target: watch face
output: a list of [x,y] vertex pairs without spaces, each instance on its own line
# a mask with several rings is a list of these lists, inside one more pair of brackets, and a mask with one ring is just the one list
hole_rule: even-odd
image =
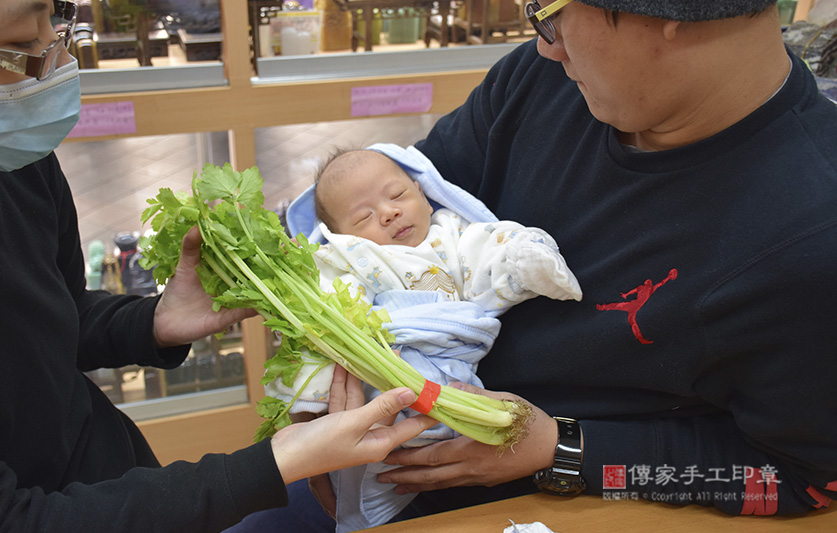
[[557,472],[554,469],[550,468],[536,472],[534,480],[537,486],[541,491],[564,495],[575,495],[583,491],[586,485],[580,476],[567,476]]

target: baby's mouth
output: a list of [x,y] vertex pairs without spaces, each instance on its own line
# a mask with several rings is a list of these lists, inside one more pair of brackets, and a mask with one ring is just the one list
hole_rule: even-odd
[[394,239],[398,240],[402,240],[412,231],[413,227],[411,226],[407,226],[397,231],[397,232],[394,237]]

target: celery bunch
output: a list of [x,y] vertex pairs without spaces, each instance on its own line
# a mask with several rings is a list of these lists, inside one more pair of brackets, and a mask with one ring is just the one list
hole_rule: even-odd
[[[176,194],[167,188],[161,189],[142,215],[143,224],[150,220],[154,235],[143,239],[143,268],[153,268],[156,281],[163,285],[173,274],[179,258],[182,237],[197,223],[203,240],[198,274],[216,309],[243,307],[256,309],[265,320],[265,325],[283,336],[278,354],[267,362],[263,385],[281,376],[285,385],[291,385],[302,367],[301,350],[306,349],[315,357],[322,357],[321,368],[333,360],[363,381],[382,391],[401,386],[408,386],[418,395],[424,387],[425,378],[390,349],[391,336],[381,326],[390,319],[384,310],[371,312],[368,304],[350,295],[349,287],[336,279],[334,294],[320,290],[319,275],[312,255],[319,245],[310,243],[301,234],[291,241],[274,212],[263,208],[262,179],[256,167],[238,173],[227,164],[222,168],[207,164],[198,178],[196,171],[192,181],[192,195]],[[429,415],[453,429],[478,441],[503,448],[511,446],[525,435],[530,409],[526,403],[497,400],[443,386]],[[293,402],[266,397],[258,405],[259,414],[266,419],[256,433],[255,441],[268,437],[291,422],[287,412]]]

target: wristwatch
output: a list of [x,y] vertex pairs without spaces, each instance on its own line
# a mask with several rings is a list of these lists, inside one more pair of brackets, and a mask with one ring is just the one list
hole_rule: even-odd
[[583,460],[582,431],[576,420],[559,417],[554,417],[558,425],[559,441],[555,449],[554,462],[552,466],[534,473],[533,481],[542,492],[567,496],[574,496],[586,489],[586,484],[581,475],[581,469]]

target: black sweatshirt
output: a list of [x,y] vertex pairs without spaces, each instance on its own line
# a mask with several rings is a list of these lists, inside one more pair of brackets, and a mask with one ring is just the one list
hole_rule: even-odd
[[188,346],[158,350],[153,347],[152,324],[156,299],[109,295],[102,291],[87,291],[75,208],[67,183],[54,154],[14,172],[0,172],[0,406],[0,531],[217,531],[235,523],[253,511],[287,505],[287,495],[267,440],[230,455],[208,455],[195,464],[177,462],[162,469],[140,432],[82,372],[97,368],[114,368],[130,364],[172,368],[180,364],[188,353]]
[[[618,143],[615,129],[594,119],[575,83],[567,78],[561,65],[538,56],[534,39],[499,62],[461,108],[442,118],[418,148],[434,162],[442,176],[479,197],[499,217],[542,228],[554,236],[585,294],[581,303],[556,302],[543,297],[517,306],[504,316],[500,337],[477,371],[488,389],[516,392],[553,415],[579,418],[585,435],[584,475],[589,493],[665,500],[674,503],[713,504],[731,514],[797,513],[826,505],[837,493],[837,115],[837,107],[821,96],[807,67],[795,57],[789,81],[774,98],[735,125],[703,141],[663,152],[637,153]],[[425,495],[449,508],[536,490],[526,479],[490,489],[457,489]]]

